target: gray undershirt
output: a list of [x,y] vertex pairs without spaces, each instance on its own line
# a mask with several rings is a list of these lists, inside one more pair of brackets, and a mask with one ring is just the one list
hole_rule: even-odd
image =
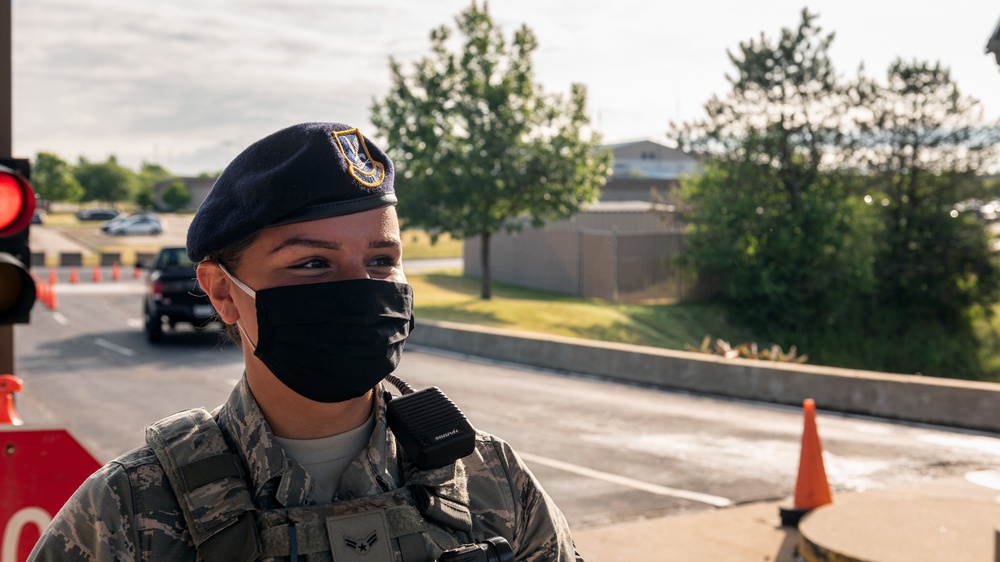
[[357,455],[367,447],[375,426],[374,411],[365,423],[358,427],[336,435],[313,439],[292,439],[274,436],[276,440],[288,456],[304,467],[315,478],[316,486],[312,499],[323,504],[332,500],[339,485],[342,474]]

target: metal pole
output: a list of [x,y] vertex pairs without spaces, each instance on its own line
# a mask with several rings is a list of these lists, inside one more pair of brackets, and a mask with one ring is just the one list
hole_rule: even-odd
[[[11,0],[0,0],[0,82],[0,138],[0,157],[12,157],[12,115],[11,75],[12,63]],[[0,374],[14,374],[14,331],[12,325],[0,326]]]
[[611,302],[616,303],[618,300],[618,236],[617,227],[613,227],[611,234],[611,268]]

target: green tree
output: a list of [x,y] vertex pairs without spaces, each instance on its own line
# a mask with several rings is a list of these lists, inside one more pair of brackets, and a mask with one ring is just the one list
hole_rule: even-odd
[[866,115],[860,120],[858,148],[854,151],[861,169],[870,177],[869,202],[880,211],[882,234],[874,238],[878,249],[875,271],[881,303],[890,303],[915,315],[950,325],[961,322],[969,306],[993,304],[1000,296],[1000,272],[983,225],[968,215],[952,211],[957,202],[982,189],[978,173],[995,160],[1000,139],[1000,124],[986,122],[978,101],[962,96],[948,69],[938,63],[895,61],[889,67],[884,84],[867,81]]
[[815,20],[816,16],[803,9],[798,27],[783,29],[777,42],[764,37],[739,44],[739,50],[729,54],[736,74],[727,77],[733,88],[726,98],[712,97],[705,107],[706,117],[674,128],[683,148],[703,153],[708,161],[705,174],[686,183],[682,191],[692,224],[687,257],[696,268],[724,275],[723,295],[743,317],[759,326],[772,325],[795,330],[817,322],[834,323],[847,300],[871,287],[870,253],[862,242],[866,224],[858,205],[847,197],[847,185],[840,175],[830,173],[838,144],[844,139],[842,128],[856,92],[836,74],[827,53],[835,35],[824,33]]
[[73,174],[72,166],[55,155],[47,152],[38,152],[34,164],[33,163],[31,182],[34,189],[41,199],[51,201],[77,202],[84,196],[84,190]]
[[191,196],[184,182],[180,180],[178,180],[171,183],[164,191],[162,195],[163,202],[167,205],[170,210],[175,211],[180,209],[187,205],[191,200]]
[[404,224],[425,229],[433,238],[445,233],[457,238],[480,237],[482,246],[482,299],[492,297],[489,251],[490,236],[501,230],[520,230],[527,221],[537,225],[574,214],[581,205],[596,200],[610,167],[610,155],[599,151],[600,137],[589,129],[584,86],[573,84],[569,98],[545,94],[534,79],[531,58],[538,45],[534,32],[522,24],[509,44],[488,13],[488,5],[474,2],[455,19],[464,46],[459,54],[447,50],[453,44],[452,29],[444,25],[430,32],[432,54],[416,63],[413,74],[407,76],[396,60],[390,60],[392,89],[384,99],[373,102],[372,121],[385,139],[408,191],[398,208]]
[[74,176],[84,189],[83,201],[99,201],[111,204],[132,199],[136,179],[133,171],[119,165],[114,156],[109,156],[105,162],[101,163],[91,162],[82,157],[74,170]]
[[136,182],[135,201],[143,210],[151,210],[155,205],[155,186],[159,183],[173,177],[173,175],[161,165],[147,162],[143,162],[136,176]]

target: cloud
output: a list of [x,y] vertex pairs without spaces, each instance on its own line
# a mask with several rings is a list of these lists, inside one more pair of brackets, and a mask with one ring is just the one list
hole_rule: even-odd
[[[388,60],[391,55],[406,66],[429,53],[429,30],[443,24],[454,27],[454,18],[470,0],[439,0],[429,3],[395,0],[355,3],[320,0],[161,0],[155,3],[130,0],[14,0],[13,56],[14,152],[25,157],[46,149],[71,160],[81,154],[96,160],[113,153],[127,166],[153,159],[182,174],[219,169],[231,155],[259,137],[298,121],[338,120],[368,128],[371,100],[385,95],[389,86]],[[774,0],[765,11],[753,4],[731,0],[701,5],[625,0],[613,3],[595,0],[508,0],[490,3],[491,14],[509,36],[521,23],[533,28],[541,44],[534,61],[536,75],[547,91],[566,93],[573,81],[588,86],[590,108],[606,140],[664,136],[670,121],[695,117],[712,94],[726,92],[727,51],[764,31],[770,38],[797,22],[802,0]],[[882,73],[894,56],[939,60],[951,66],[961,89],[983,100],[989,116],[1000,116],[996,95],[1000,74],[991,58],[980,54],[1000,12],[987,0],[978,0],[947,11],[915,9],[912,2],[846,0],[836,4],[806,0],[820,15],[820,24],[838,34],[831,52],[838,70],[848,74],[863,60],[872,74]]]

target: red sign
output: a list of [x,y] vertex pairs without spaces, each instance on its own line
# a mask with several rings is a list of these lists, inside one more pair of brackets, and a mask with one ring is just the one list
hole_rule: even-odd
[[29,429],[5,427],[0,432],[0,491],[0,529],[2,536],[0,543],[0,562],[21,562],[25,560],[45,527],[56,513],[85,479],[101,466],[67,431],[59,429]]

